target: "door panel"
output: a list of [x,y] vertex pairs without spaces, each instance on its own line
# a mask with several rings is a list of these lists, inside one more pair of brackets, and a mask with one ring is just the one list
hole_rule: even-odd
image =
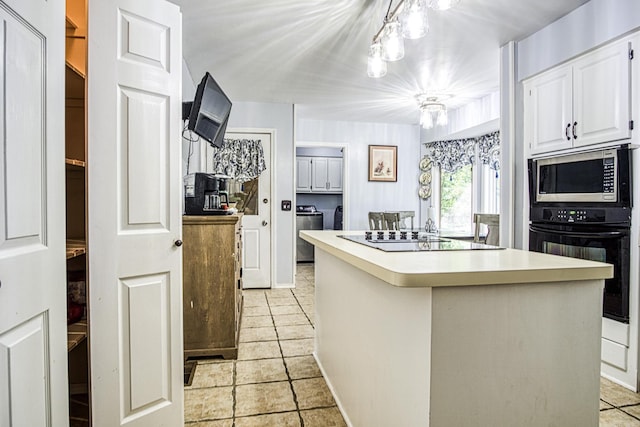
[[562,67],[557,70],[551,71],[524,83],[524,100],[525,116],[524,127],[525,143],[529,144],[531,154],[539,153],[562,149],[571,147],[572,143],[567,137],[567,125],[571,125],[572,115],[572,80],[571,67]]
[[595,52],[576,62],[574,69],[574,118],[576,125],[576,138],[574,142],[575,147],[597,143],[629,138],[631,132],[629,128],[629,116],[630,72],[629,47],[626,40]]
[[[171,383],[169,362],[171,358],[170,339],[166,318],[170,308],[167,294],[169,274],[152,275],[125,279],[121,281],[120,322],[123,326],[120,344],[123,350],[122,381],[124,386],[123,405],[125,418],[137,415],[140,411],[166,405],[171,400],[169,385]],[[144,311],[139,309],[146,306],[150,309]]]
[[88,27],[92,29],[89,49],[88,104],[89,239],[90,245],[89,270],[91,286],[90,300],[91,376],[94,427],[109,426],[174,426],[183,424],[182,303],[181,249],[173,243],[181,237],[181,148],[180,139],[181,97],[181,19],[178,7],[162,0],[91,0]]
[[[124,231],[130,232],[145,229],[166,230],[168,224],[170,187],[166,167],[171,142],[167,134],[169,119],[169,99],[165,96],[128,89],[121,88],[120,97],[121,120],[123,131],[120,140],[121,163],[127,167],[121,169],[120,181],[122,185],[120,189],[121,223]],[[148,122],[156,123],[158,126],[148,126]]]
[[60,25],[64,20],[65,5],[63,0],[38,1],[0,0],[0,313],[0,425],[9,427],[28,426],[63,426],[68,424],[66,323],[64,149],[64,33]]
[[51,426],[51,422],[47,408],[47,403],[50,398],[49,393],[48,374],[49,366],[48,362],[47,337],[48,328],[46,315],[42,314],[0,335],[0,426]]

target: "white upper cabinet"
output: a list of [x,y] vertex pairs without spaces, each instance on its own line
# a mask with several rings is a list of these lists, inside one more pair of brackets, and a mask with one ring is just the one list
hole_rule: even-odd
[[628,40],[623,40],[604,47],[583,56],[567,64],[553,69],[524,82],[524,136],[531,155],[631,138],[630,93],[630,44]]
[[327,188],[329,192],[342,192],[343,188],[342,182],[343,166],[343,158],[328,158],[327,161]]
[[296,160],[297,169],[296,182],[296,192],[300,193],[309,192],[311,191],[311,157],[297,157]]
[[342,168],[343,162],[342,158],[328,157],[296,157],[297,169],[296,193],[342,193]]

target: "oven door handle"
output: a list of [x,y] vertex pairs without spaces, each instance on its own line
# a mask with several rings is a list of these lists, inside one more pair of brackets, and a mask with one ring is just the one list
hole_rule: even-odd
[[625,233],[617,231],[599,232],[588,233],[567,231],[537,226],[530,225],[530,231],[537,232],[543,232],[566,235],[567,236],[579,238],[614,238],[621,237],[625,235]]

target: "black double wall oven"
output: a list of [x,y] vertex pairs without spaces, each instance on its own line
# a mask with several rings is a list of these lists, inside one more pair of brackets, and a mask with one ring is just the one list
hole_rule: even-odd
[[632,173],[631,154],[627,145],[618,147],[540,159],[530,159],[528,163],[530,204],[529,250],[609,263],[614,266],[614,277],[605,281],[603,308],[603,316],[624,323],[629,323],[630,234],[632,199]]

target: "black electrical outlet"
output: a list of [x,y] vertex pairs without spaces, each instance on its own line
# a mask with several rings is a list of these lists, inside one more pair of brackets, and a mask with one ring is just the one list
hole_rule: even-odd
[[292,205],[291,200],[282,200],[281,205],[281,207],[282,211],[291,211]]

